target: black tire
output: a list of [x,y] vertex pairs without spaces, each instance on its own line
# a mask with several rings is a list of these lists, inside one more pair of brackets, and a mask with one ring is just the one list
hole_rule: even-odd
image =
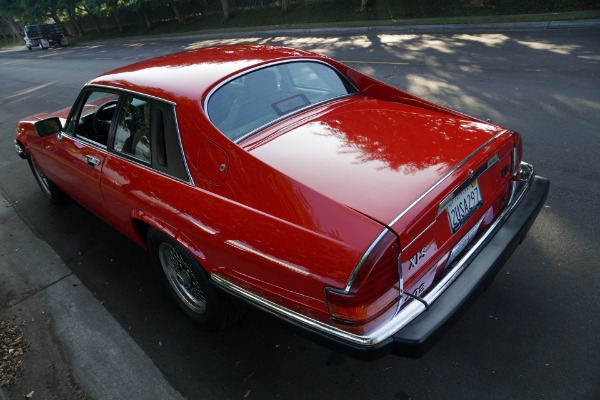
[[151,228],[148,233],[148,244],[152,262],[165,286],[175,301],[187,316],[201,326],[212,331],[223,329],[232,324],[241,316],[243,309],[217,291],[215,287],[210,283],[208,275],[195,257],[178,242],[158,230]]
[[29,164],[29,165],[38,184],[42,192],[51,204],[63,204],[68,202],[69,198],[66,194],[59,189],[51,180],[46,177],[37,164],[30,155],[27,159]]

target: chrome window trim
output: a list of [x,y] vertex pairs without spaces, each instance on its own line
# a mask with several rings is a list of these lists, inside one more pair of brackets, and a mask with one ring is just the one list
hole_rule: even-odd
[[203,103],[203,110],[208,120],[212,123],[208,110],[208,103],[214,93],[224,86],[232,81],[255,71],[279,65],[300,62],[312,62],[322,64],[332,69],[348,83],[356,92],[327,99],[295,110],[285,114],[242,135],[234,140],[229,138],[226,134],[222,132],[213,124],[218,131],[230,140],[237,144],[261,130],[280,121],[307,110],[321,105],[327,103],[348,97],[354,96],[361,92],[358,89],[346,75],[340,72],[337,68],[330,64],[321,60],[308,58],[298,58],[294,59],[282,60],[258,66],[245,70],[234,75],[221,82],[209,91]]
[[[184,181],[184,182],[188,183],[192,186],[196,186],[193,178],[188,167],[188,165],[185,150],[184,152],[183,146],[181,140],[181,136],[179,128],[178,117],[177,112],[177,108],[175,103],[169,102],[172,106],[173,110],[173,116],[175,120],[175,126],[177,139],[179,147],[180,153],[182,157],[185,169],[188,177],[188,181]],[[179,179],[174,177],[176,179],[182,181],[184,180]]]
[[[104,153],[104,160],[107,155],[114,155],[125,161],[130,162],[144,168],[149,171],[168,178],[175,180],[193,187],[196,187],[192,182],[186,181],[171,175],[163,171],[159,171],[153,168],[148,164],[141,160],[131,157],[125,156],[121,153],[109,150],[105,146],[101,146],[94,142],[81,137],[69,135],[65,133],[62,138],[67,137],[72,140],[76,140],[85,144],[90,144],[98,150],[102,150]],[[105,162],[102,160],[102,164]]]
[[82,89],[94,88],[94,87],[112,90],[113,91],[124,92],[133,94],[152,99],[161,101],[176,106],[175,102],[168,100],[156,96],[150,95],[140,92],[135,91],[128,89],[107,85],[97,84],[92,83],[90,84],[86,84]]
[[91,146],[99,150],[102,150],[108,153],[108,148],[106,145],[102,145],[101,143],[91,140],[82,136],[72,135],[69,134],[61,130],[62,134],[62,135],[61,139],[65,137],[66,136],[70,138]]
[[210,276],[212,281],[229,293],[242,297],[264,310],[270,313],[296,324],[353,344],[366,347],[375,345],[388,339],[406,326],[423,312],[450,286],[471,263],[483,247],[493,238],[516,208],[530,187],[534,175],[533,167],[529,164],[521,162],[521,178],[512,182],[513,192],[509,203],[505,209],[496,219],[455,263],[445,274],[443,278],[432,287],[426,296],[422,298],[423,302],[412,299],[386,323],[368,335],[357,335],[331,325],[316,320],[265,299],[229,281],[217,272],[212,272]]
[[[108,89],[112,91],[128,93],[155,100],[171,105],[173,109],[173,115],[175,119],[175,124],[177,140],[180,152],[183,159],[184,166],[187,174],[188,180],[185,180],[174,176],[163,171],[159,171],[153,168],[149,164],[135,158],[123,156],[123,153],[114,151],[106,146],[102,146],[96,143],[95,147],[108,151],[107,153],[116,155],[123,159],[144,167],[154,172],[171,178],[194,187],[196,186],[193,178],[190,172],[181,140],[181,136],[179,128],[177,113],[177,105],[175,102],[158,97],[127,89],[119,88],[107,85],[95,84],[86,84],[81,90],[86,90],[89,88],[95,88]],[[83,140],[87,143],[94,144],[94,142],[78,136],[65,133],[69,137]]]

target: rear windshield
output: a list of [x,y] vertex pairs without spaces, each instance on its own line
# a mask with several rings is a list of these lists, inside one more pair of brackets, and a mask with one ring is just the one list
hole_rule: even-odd
[[241,139],[249,133],[286,115],[310,106],[353,93],[357,90],[335,70],[328,66],[318,62],[302,61],[275,65],[254,71],[230,81],[218,89],[210,98],[207,105],[207,112],[210,119],[226,136],[235,141]]

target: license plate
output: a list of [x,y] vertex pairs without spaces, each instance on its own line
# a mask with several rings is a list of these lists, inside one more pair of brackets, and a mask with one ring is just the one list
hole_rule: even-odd
[[446,209],[451,231],[454,234],[475,212],[483,203],[477,179],[461,192],[447,205]]

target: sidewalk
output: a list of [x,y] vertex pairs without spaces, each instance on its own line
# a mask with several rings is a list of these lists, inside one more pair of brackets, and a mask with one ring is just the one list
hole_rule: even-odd
[[17,383],[9,388],[0,388],[0,400],[24,398],[33,391],[32,399],[52,399],[56,398],[73,399],[126,399],[139,398],[182,399],[181,395],[171,387],[150,359],[46,243],[35,235],[22,221],[4,197],[0,197],[0,319],[19,326],[23,332],[23,340],[31,346],[22,354],[23,366]]

